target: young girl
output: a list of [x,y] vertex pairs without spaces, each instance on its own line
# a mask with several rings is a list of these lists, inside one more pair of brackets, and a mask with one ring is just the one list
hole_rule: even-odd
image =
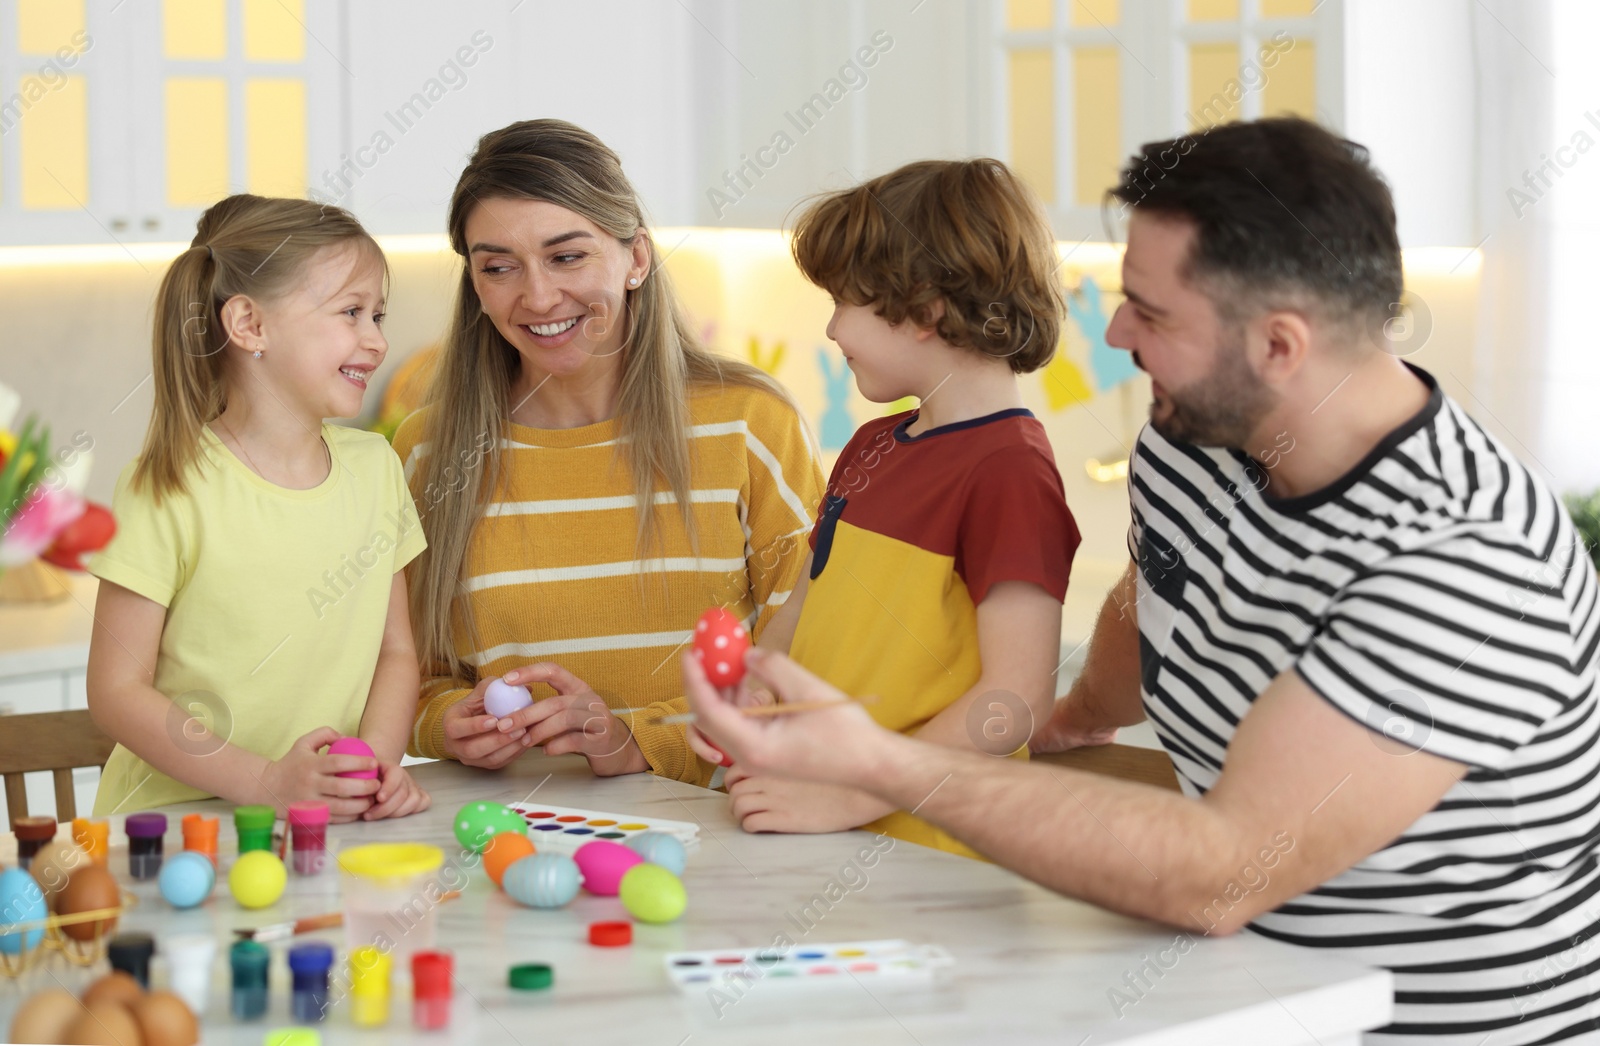
[[[88,670],[89,709],[97,725],[117,742],[98,786],[96,816],[215,796],[239,803],[327,802],[334,821],[399,816],[427,809],[429,798],[400,765],[420,687],[402,569],[425,545],[398,460],[381,436],[322,422],[359,413],[366,386],[388,349],[381,329],[387,263],[376,243],[345,210],[300,200],[235,195],[206,210],[191,246],[168,268],[157,295],[153,338],[154,410],[141,455],[121,473],[113,501],[119,533],[89,568],[101,579]],[[378,758],[319,753],[346,734],[365,739]],[[377,779],[339,777],[341,772],[376,768]]]

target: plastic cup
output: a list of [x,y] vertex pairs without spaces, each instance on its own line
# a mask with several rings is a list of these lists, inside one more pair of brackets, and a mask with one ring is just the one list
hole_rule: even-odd
[[378,843],[355,847],[338,853],[347,944],[348,951],[389,941],[394,946],[387,951],[398,966],[414,952],[433,949],[437,908],[444,891],[436,879],[445,857],[439,847],[417,843]]

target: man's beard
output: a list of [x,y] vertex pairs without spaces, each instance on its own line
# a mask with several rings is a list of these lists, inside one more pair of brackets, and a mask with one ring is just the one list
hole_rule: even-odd
[[1243,345],[1236,340],[1219,353],[1219,365],[1212,373],[1180,390],[1164,389],[1167,411],[1158,419],[1152,408],[1151,423],[1158,433],[1170,441],[1243,450],[1262,419],[1276,404],[1279,397],[1252,372],[1246,359]]

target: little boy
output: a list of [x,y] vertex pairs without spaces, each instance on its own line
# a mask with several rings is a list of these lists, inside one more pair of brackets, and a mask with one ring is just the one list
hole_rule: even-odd
[[[1052,236],[1031,194],[1002,163],[981,160],[916,162],[854,188],[820,197],[803,212],[795,231],[792,251],[803,274],[835,300],[827,336],[838,344],[866,399],[881,403],[917,395],[919,408],[864,424],[840,454],[811,537],[812,553],[792,594],[766,627],[760,646],[781,650],[843,692],[876,697],[867,708],[881,725],[950,746],[1025,757],[1028,736],[1052,714],[1062,603],[1079,537],[1043,427],[1023,405],[1016,375],[1044,367],[1055,351],[1063,303]],[[926,823],[852,789],[743,775],[735,765],[725,778],[736,815],[747,831],[828,832],[863,826],[904,839],[970,855],[971,851]],[[712,751],[697,734],[690,736],[703,756]]]

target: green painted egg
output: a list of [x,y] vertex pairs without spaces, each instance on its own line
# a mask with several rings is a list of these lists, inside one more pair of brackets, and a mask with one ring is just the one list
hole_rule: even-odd
[[504,832],[512,832],[526,836],[526,823],[520,814],[511,808],[502,804],[486,802],[471,802],[462,807],[454,818],[454,833],[461,846],[481,855],[492,836]]

